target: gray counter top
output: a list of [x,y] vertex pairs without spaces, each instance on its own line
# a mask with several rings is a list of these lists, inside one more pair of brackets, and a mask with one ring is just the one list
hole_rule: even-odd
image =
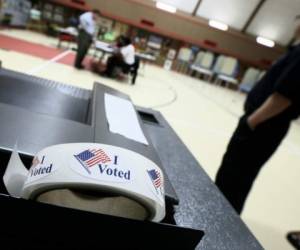
[[256,239],[249,230],[224,197],[187,148],[159,112],[140,108],[141,111],[152,113],[158,121],[160,125],[146,123],[146,127],[167,174],[176,192],[180,202],[176,208],[175,219],[178,225],[204,230],[205,236],[196,249],[207,250],[259,250],[263,249]]

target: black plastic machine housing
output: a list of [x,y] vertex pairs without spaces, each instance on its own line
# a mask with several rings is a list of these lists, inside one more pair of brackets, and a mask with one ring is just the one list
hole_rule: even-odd
[[59,248],[96,249],[179,249],[232,250],[237,249],[250,250],[263,249],[222,195],[161,114],[151,109],[136,107],[140,124],[149,143],[149,146],[130,140],[120,135],[110,133],[106,120],[104,104],[104,92],[128,99],[126,95],[100,84],[95,83],[92,91],[0,68],[0,174],[2,178],[12,150],[16,142],[23,161],[28,168],[33,156],[42,149],[48,146],[65,143],[92,142],[108,144],[126,148],[139,153],[154,161],[164,171],[166,179],[165,183],[167,212],[166,219],[161,223],[143,222],[65,208],[9,197],[2,182],[0,181],[0,215],[1,224],[0,231],[1,242],[5,242],[22,248],[39,248],[47,246],[53,249]]

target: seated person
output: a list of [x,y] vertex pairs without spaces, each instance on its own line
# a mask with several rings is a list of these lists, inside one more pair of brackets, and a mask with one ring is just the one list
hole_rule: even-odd
[[120,36],[117,43],[117,49],[115,53],[109,58],[108,59],[105,71],[100,74],[110,77],[113,77],[113,74],[116,67],[121,68],[123,72],[124,73],[128,73],[130,68],[135,62],[135,50],[134,46],[133,46],[130,38],[124,36]]

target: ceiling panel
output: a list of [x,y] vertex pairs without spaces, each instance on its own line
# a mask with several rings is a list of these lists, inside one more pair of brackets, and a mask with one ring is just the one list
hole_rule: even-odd
[[200,7],[197,12],[197,15],[207,19],[213,19],[225,23],[231,27],[236,28],[234,29],[242,30],[247,21],[251,15],[253,11],[260,1],[258,0],[202,0]]
[[[198,2],[198,0],[159,0],[161,2],[174,6],[178,9],[186,12],[191,13],[193,12]],[[157,1],[159,1],[158,0],[154,0]]]
[[300,14],[300,0],[266,0],[268,1],[264,4],[247,30],[247,33],[257,36],[262,36],[266,38],[271,39],[278,43],[282,45],[287,45],[291,39],[293,35],[295,27],[294,26],[294,20],[295,16]]

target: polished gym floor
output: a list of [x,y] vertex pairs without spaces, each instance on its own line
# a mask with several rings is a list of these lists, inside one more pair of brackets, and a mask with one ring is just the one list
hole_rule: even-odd
[[[129,95],[135,105],[152,108],[161,112],[194,156],[212,179],[214,178],[231,135],[242,112],[242,107],[246,96],[241,93],[208,83],[195,78],[172,72],[148,64],[141,68],[136,85],[133,86],[127,83],[103,78],[88,71],[79,71],[73,68],[68,60],[53,62],[48,54],[40,56],[32,50],[36,46],[42,45],[47,49],[53,50],[57,44],[57,39],[47,37],[37,33],[20,30],[0,30],[0,59],[5,68],[54,80],[84,88],[91,89],[95,81],[119,90]],[[293,249],[288,243],[285,238],[286,233],[291,230],[300,230],[300,190],[299,186],[300,174],[300,122],[296,121],[292,126],[287,137],[271,160],[266,164],[256,181],[247,202],[242,218],[265,248],[272,250],[288,250]],[[1,47],[1,40],[6,37],[25,41],[31,43],[31,48],[22,50],[19,45],[11,49]],[[74,52],[70,51],[65,57],[74,57]],[[249,151],[249,157],[255,157]],[[60,51],[58,56],[65,51]]]

